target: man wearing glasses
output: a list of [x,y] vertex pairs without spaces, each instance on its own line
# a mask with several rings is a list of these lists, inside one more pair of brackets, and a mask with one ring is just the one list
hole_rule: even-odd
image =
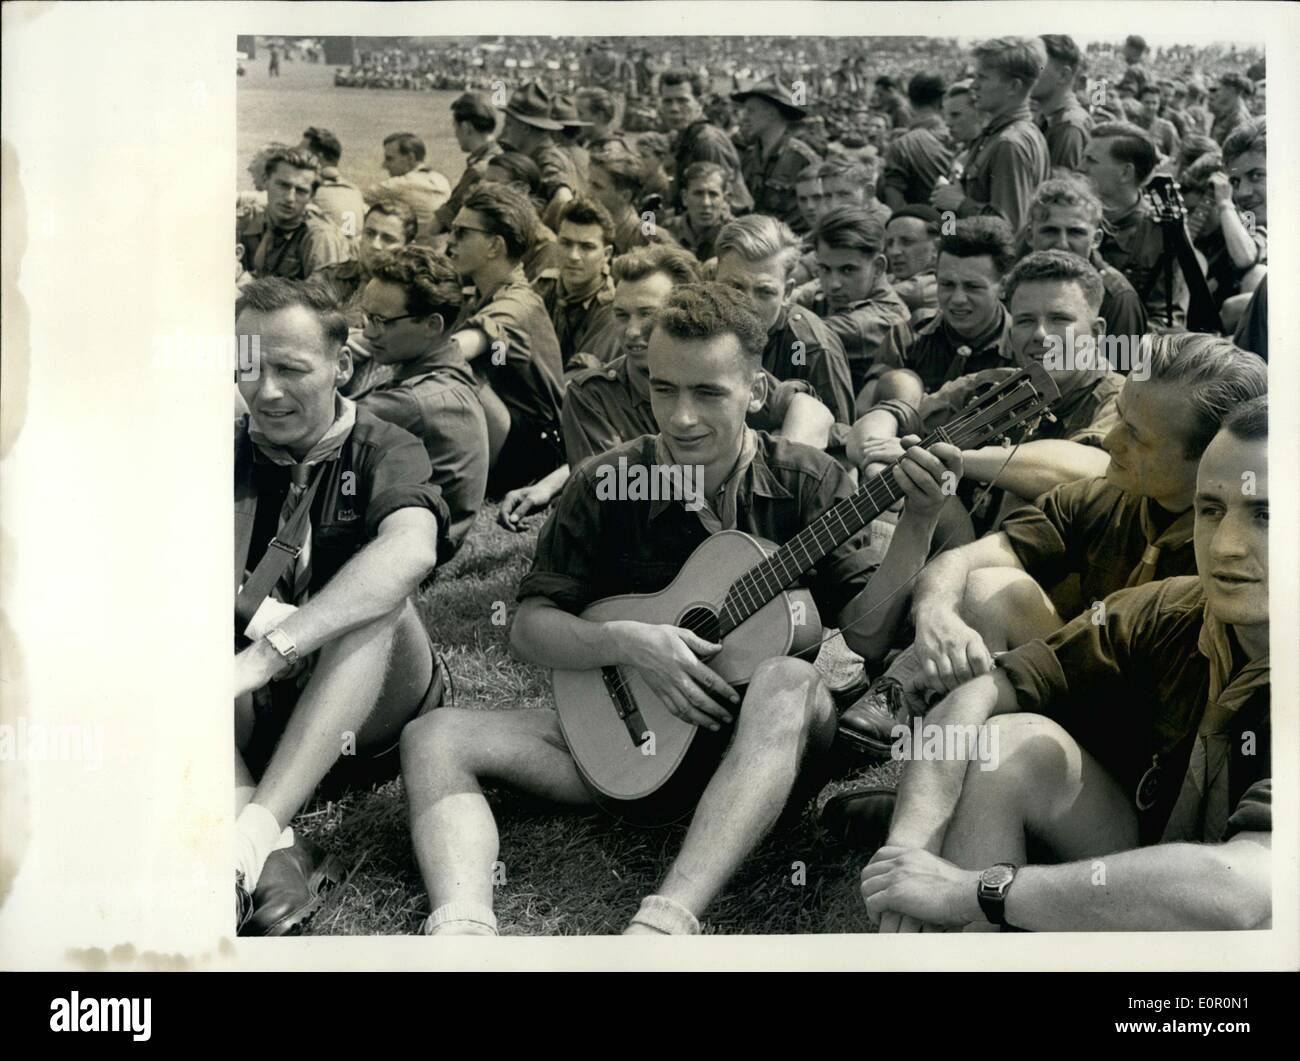
[[565,462],[560,427],[563,375],[559,341],[541,298],[529,285],[520,263],[532,242],[537,219],[533,206],[517,191],[484,181],[470,192],[452,224],[446,253],[461,278],[473,284],[475,296],[462,307],[451,339],[475,373],[488,422],[490,466],[488,496],[500,497],[509,490],[532,483]]
[[426,247],[410,246],[376,263],[372,277],[361,293],[361,310],[365,323],[364,336],[376,364],[391,371],[391,379],[359,400],[360,407],[410,432],[423,442],[433,471],[431,479],[440,489],[450,511],[449,538],[453,549],[459,547],[470,531],[483,500],[488,472],[488,437],[486,421],[474,377],[447,333],[463,302],[460,281],[449,261]]

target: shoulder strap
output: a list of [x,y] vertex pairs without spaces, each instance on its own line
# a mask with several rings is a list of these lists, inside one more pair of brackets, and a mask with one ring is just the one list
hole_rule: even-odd
[[236,597],[235,606],[237,634],[244,630],[289,565],[300,555],[310,519],[310,508],[330,462],[319,465],[310,484],[283,529],[271,539],[261,560]]

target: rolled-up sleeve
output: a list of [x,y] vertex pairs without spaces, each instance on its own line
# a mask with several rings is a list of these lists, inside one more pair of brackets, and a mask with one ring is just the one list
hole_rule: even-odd
[[1242,832],[1271,832],[1271,778],[1264,778],[1252,784],[1241,797],[1228,820],[1224,836],[1225,841]]
[[423,445],[413,436],[403,430],[405,437],[379,451],[371,473],[371,491],[365,514],[365,530],[368,539],[375,537],[384,519],[402,508],[422,508],[431,512],[437,520],[440,545],[446,541],[449,521],[448,509],[439,488],[430,481],[432,469]]
[[532,567],[520,582],[517,593],[518,601],[533,596],[543,596],[562,609],[574,614],[581,612],[596,596],[592,587],[596,584],[597,560],[595,551],[603,540],[597,515],[599,504],[592,484],[584,469],[579,469],[569,480],[539,536]]

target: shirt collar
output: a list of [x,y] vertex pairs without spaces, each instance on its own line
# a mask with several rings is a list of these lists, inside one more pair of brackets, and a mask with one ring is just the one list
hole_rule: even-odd
[[1013,110],[993,119],[987,123],[980,135],[979,139],[987,139],[997,132],[1015,122],[1020,120],[1031,121],[1032,117],[1027,99],[1020,106]]
[[[746,427],[747,444],[752,442],[753,448],[748,461],[744,461],[744,451],[737,463],[737,469],[728,480],[728,484],[734,481],[736,492],[736,517],[747,504],[749,497],[756,495],[772,499],[787,499],[793,496],[778,480],[767,463],[763,445],[754,431]],[[660,437],[656,434],[651,442],[648,453],[643,448],[642,459],[658,460],[662,463],[671,461]],[[673,503],[671,499],[661,498],[650,503],[650,518],[655,519]]]

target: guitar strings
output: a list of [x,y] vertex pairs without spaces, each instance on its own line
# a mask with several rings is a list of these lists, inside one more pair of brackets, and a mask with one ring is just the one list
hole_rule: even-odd
[[[846,630],[860,623],[886,604],[901,592],[910,588],[923,571],[938,557],[956,532],[956,529],[950,531],[938,548],[932,550],[931,554],[915,573],[882,600],[854,620],[799,652],[790,653],[795,657],[801,657],[814,650],[820,650],[822,645],[840,635]],[[1002,475],[1022,444],[1018,441],[1012,447],[1006,459],[972,504],[972,508],[977,509],[989,493],[995,488],[996,480]]]

